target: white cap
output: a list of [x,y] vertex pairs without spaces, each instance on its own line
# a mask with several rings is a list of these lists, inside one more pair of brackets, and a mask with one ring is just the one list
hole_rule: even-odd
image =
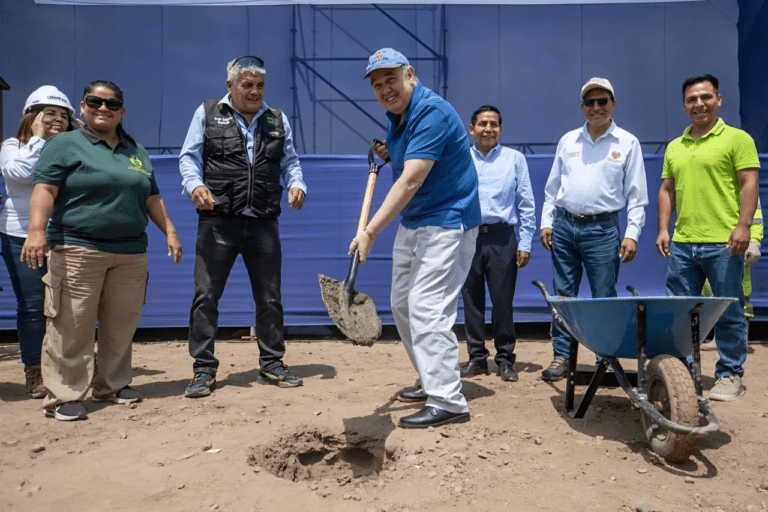
[[26,114],[31,109],[37,106],[48,105],[57,106],[65,108],[69,111],[71,116],[74,116],[74,111],[66,95],[61,92],[54,86],[48,85],[44,85],[35,90],[27,99],[23,109],[22,116]]
[[596,88],[600,88],[608,90],[615,99],[615,95],[614,90],[610,82],[606,79],[597,77],[594,77],[587,81],[584,85],[581,90],[581,99],[584,99],[585,95],[591,90]]

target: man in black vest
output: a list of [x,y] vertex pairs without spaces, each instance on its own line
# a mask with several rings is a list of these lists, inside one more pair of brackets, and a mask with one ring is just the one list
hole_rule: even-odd
[[179,158],[184,193],[191,197],[199,215],[195,270],[195,291],[190,313],[189,350],[195,361],[193,365],[194,376],[184,392],[187,397],[208,396],[213,389],[219,362],[214,356],[214,342],[218,328],[218,303],[237,255],[241,254],[249,276],[256,309],[256,332],[260,353],[258,382],[296,388],[303,380],[290,372],[282,360],[285,350],[281,296],[281,247],[278,225],[282,192],[281,177],[288,191],[288,202],[291,207],[301,209],[304,203],[306,190],[301,167],[293,145],[292,133],[286,117],[281,111],[263,102],[265,68],[259,57],[244,56],[227,64],[227,94],[224,98],[205,101],[195,112]]

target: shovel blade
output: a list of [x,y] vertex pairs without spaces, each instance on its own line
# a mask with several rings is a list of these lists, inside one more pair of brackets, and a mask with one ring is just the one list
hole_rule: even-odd
[[321,297],[331,319],[344,335],[356,345],[370,346],[380,337],[382,328],[381,321],[377,314],[375,305],[372,299],[368,296],[355,290],[348,294],[345,288],[345,283],[333,279],[322,274],[318,274],[318,279],[321,290]]

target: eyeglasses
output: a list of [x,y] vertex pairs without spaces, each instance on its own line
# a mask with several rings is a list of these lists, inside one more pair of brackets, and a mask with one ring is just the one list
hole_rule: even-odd
[[582,99],[582,105],[588,108],[594,107],[596,101],[600,106],[604,106],[608,104],[611,99],[608,97],[600,97],[602,98],[588,99]]
[[109,111],[116,111],[122,108],[122,103],[119,99],[113,98],[103,98],[93,95],[89,95],[85,97],[84,101],[87,106],[93,109],[99,109],[103,103],[106,107]]
[[235,59],[234,65],[244,69],[251,67],[256,67],[263,70],[264,68],[264,61],[260,58],[253,56],[245,56]]

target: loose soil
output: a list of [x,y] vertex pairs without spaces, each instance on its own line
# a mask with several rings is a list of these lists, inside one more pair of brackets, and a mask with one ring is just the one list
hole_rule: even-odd
[[349,297],[344,288],[344,281],[340,282],[322,274],[318,274],[318,279],[321,290],[321,296],[329,316],[344,335],[356,345],[371,346],[382,335],[382,324],[377,312],[375,304],[370,296],[353,289]]
[[[416,377],[402,345],[396,341],[380,342],[369,348],[338,341],[289,342],[285,360],[306,385],[290,390],[257,384],[257,346],[242,342],[217,342],[217,355],[221,360],[217,388],[209,398],[187,399],[181,395],[191,376],[191,360],[184,342],[137,343],[134,347],[134,386],[147,399],[135,405],[86,402],[89,420],[69,423],[44,418],[40,401],[26,399],[17,348],[0,345],[0,510],[5,511],[313,511],[397,512],[434,511],[751,511],[768,511],[768,455],[768,345],[751,345],[746,368],[746,395],[735,403],[711,403],[722,425],[721,432],[699,442],[692,458],[683,464],[670,464],[653,454],[645,440],[640,415],[621,389],[600,389],[584,419],[571,419],[564,412],[564,382],[550,384],[539,380],[540,371],[550,362],[551,348],[545,341],[530,341],[517,344],[519,382],[503,382],[494,374],[463,381],[473,419],[468,423],[424,430],[404,430],[395,426],[399,417],[418,411],[419,405],[393,401],[398,390],[413,385]],[[716,353],[703,352],[704,388],[711,388]],[[591,362],[593,357],[583,349],[580,361]]]

